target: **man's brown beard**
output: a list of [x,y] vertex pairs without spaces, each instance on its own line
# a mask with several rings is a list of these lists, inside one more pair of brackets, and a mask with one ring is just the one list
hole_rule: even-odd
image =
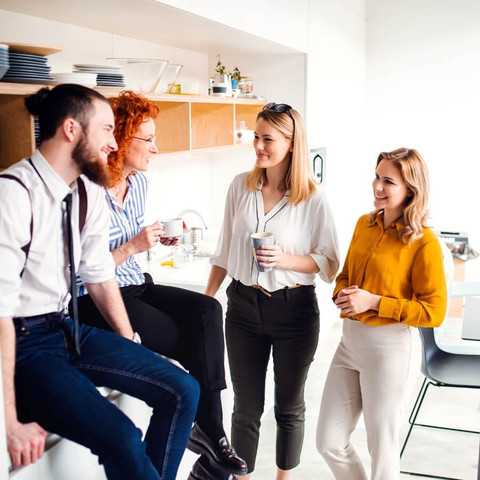
[[82,174],[83,174],[93,182],[103,187],[108,187],[111,182],[110,172],[107,164],[103,162],[99,155],[89,144],[87,136],[83,131],[77,144],[72,153],[72,157],[78,166]]

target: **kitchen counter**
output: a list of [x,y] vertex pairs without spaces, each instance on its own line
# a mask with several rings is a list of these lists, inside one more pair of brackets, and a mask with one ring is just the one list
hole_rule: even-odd
[[[174,268],[170,266],[161,266],[162,261],[169,260],[172,256],[170,255],[159,259],[155,256],[150,260],[144,259],[136,259],[143,270],[151,275],[155,283],[183,288],[201,293],[204,293],[207,283],[210,271],[209,257],[194,257],[192,262],[179,268]],[[226,288],[230,280],[227,276],[215,297],[218,299],[224,298]]]

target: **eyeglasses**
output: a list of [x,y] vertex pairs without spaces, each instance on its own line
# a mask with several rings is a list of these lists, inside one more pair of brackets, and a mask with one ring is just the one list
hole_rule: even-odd
[[145,142],[150,144],[150,148],[154,143],[155,145],[156,137],[153,137],[148,139],[135,136],[132,137],[135,139],[137,139]]
[[281,103],[282,104],[277,104],[273,102],[267,104],[261,109],[264,110],[271,110],[276,113],[280,114],[283,113],[287,113],[288,115],[292,120],[293,124],[293,136],[295,136],[295,121],[291,113],[292,108],[290,105]]

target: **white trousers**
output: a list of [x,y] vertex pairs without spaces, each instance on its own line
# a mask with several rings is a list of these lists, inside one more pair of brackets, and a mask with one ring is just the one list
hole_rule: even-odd
[[332,361],[324,389],[317,428],[317,448],[328,464],[337,480],[367,480],[365,469],[349,439],[363,411],[368,447],[371,458],[371,480],[399,480],[399,431],[402,420],[404,399],[419,371],[419,337],[416,329],[402,324],[394,324],[380,327],[365,325],[349,319],[344,319],[342,338]]

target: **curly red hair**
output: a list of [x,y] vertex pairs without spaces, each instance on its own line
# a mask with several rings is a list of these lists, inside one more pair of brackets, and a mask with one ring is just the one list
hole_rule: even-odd
[[149,118],[155,119],[157,117],[159,110],[158,106],[146,98],[131,91],[121,91],[118,97],[113,97],[109,99],[115,118],[115,130],[114,135],[118,146],[118,150],[110,154],[108,160],[108,165],[111,176],[111,184],[109,188],[119,183],[122,178],[124,158],[129,149],[131,143],[142,123]]

